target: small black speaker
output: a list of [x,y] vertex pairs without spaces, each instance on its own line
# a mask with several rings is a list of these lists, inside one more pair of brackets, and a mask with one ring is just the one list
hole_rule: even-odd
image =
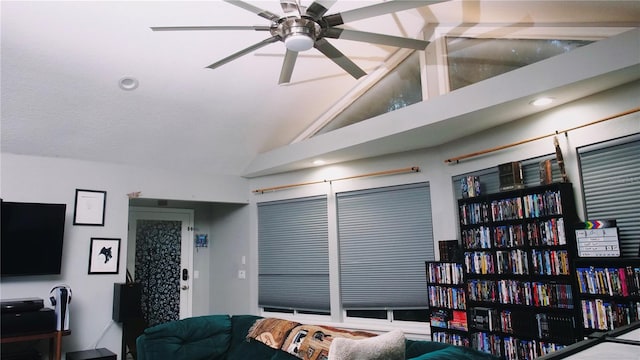
[[141,305],[141,288],[140,283],[114,283],[113,313],[112,317],[114,321],[119,322],[142,318]]

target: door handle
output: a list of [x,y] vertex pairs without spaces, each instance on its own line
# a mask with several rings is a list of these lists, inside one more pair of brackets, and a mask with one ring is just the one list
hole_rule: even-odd
[[182,285],[181,288],[183,290],[188,290],[189,288],[189,286],[187,285]]

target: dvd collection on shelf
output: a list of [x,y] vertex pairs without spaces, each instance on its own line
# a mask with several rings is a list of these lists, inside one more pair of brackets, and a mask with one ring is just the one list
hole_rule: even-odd
[[464,268],[463,264],[452,262],[425,262],[426,267],[427,285],[429,296],[430,318],[430,323],[432,340],[462,346],[469,346],[468,327],[466,304],[466,294],[464,280]]
[[427,262],[427,280],[429,283],[440,284],[464,284],[464,269],[462,264],[451,262]]
[[576,276],[579,292],[580,308],[582,316],[582,325],[586,333],[605,330],[611,330],[631,323],[640,320],[640,259],[624,259],[620,258],[608,259],[597,258],[599,259],[580,259],[576,261]]
[[[430,317],[432,340],[470,347],[493,354],[506,360],[534,359],[556,351],[581,340],[591,332],[614,329],[640,320],[640,258],[578,258],[573,226],[579,223],[571,183],[552,183],[535,187],[518,189],[494,194],[468,194],[458,201],[462,255],[459,262],[427,262],[427,285],[429,289]],[[467,186],[477,186],[478,179],[465,179]]]
[[470,347],[507,359],[533,359],[578,341],[581,335],[575,328],[579,315],[574,303],[576,295],[571,275],[571,261],[575,253],[575,247],[565,225],[577,222],[571,183],[558,183],[479,196],[459,200],[460,230],[463,247]]
[[451,309],[465,309],[466,305],[465,297],[465,292],[463,288],[454,288],[445,286],[433,285],[428,286],[429,296],[429,307],[443,307]]
[[570,275],[569,256],[567,250],[542,250],[532,249],[531,256],[532,254],[532,259],[533,273],[540,275]]
[[461,180],[461,190],[463,198],[473,197],[481,195],[481,184],[478,176],[467,176]]
[[580,267],[576,268],[576,273],[581,294],[599,294],[612,296],[616,295],[621,296],[640,295],[640,267],[629,266],[621,267]]

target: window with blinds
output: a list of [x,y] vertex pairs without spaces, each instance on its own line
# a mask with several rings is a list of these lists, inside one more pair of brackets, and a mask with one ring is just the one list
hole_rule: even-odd
[[583,147],[578,149],[582,182],[587,220],[595,220],[616,219],[618,228],[622,257],[639,257],[640,244],[640,133],[632,136]]
[[[342,304],[348,315],[366,317],[370,312],[391,310],[428,308],[428,296],[425,285],[424,262],[434,259],[434,250],[432,226],[430,190],[428,182],[413,184],[347,192],[337,193],[337,205],[341,298]],[[398,311],[399,318],[405,315]]]
[[322,312],[330,312],[328,229],[327,196],[319,196],[282,201],[258,203],[258,241],[259,263],[259,306],[273,310],[288,310]]

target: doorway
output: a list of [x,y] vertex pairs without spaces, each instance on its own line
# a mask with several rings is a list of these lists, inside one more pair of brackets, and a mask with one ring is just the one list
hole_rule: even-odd
[[141,301],[142,313],[148,327],[188,317],[192,315],[193,229],[194,210],[184,209],[130,207],[129,216],[129,230],[127,258],[127,268],[134,281],[141,283]]

